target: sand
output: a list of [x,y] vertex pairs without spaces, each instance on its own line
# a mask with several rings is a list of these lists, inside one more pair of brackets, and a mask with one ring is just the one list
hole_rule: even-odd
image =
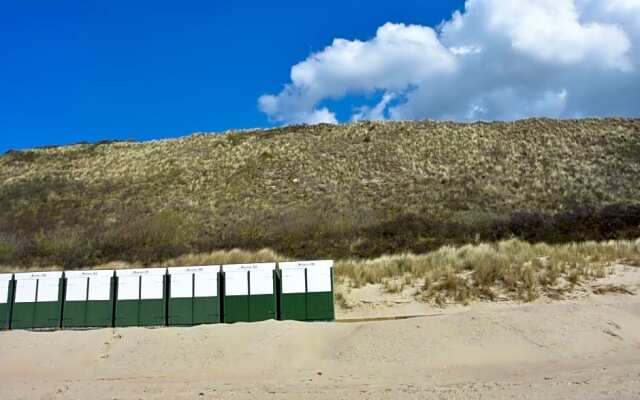
[[[540,300],[530,304],[484,303],[438,309],[406,299],[390,300],[380,293],[377,301],[374,289],[366,288],[359,296],[372,295],[370,299],[339,315],[341,319],[398,314],[432,314],[424,317],[376,322],[309,323],[268,321],[260,323],[153,329],[136,328],[54,332],[15,331],[0,333],[0,399],[413,399],[498,399],[517,398],[540,399],[640,399],[640,296],[619,294],[594,295],[589,293],[564,301]],[[615,282],[636,290],[640,285],[639,269],[621,268],[615,275],[593,285]]]

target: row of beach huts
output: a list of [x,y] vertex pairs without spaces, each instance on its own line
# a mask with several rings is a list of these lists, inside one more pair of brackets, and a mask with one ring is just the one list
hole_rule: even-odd
[[30,329],[37,330],[98,328],[138,326],[143,327],[178,326],[271,320],[329,321],[334,319],[333,260],[266,263],[135,269],[29,272],[10,274],[0,274],[0,329]]

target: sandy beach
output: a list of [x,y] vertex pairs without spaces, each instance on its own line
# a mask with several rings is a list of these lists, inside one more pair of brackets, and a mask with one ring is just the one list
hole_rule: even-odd
[[[355,307],[338,315],[341,321],[382,316],[422,314],[427,316],[389,321],[312,323],[266,321],[260,323],[150,329],[139,328],[46,332],[13,331],[0,333],[0,399],[351,399],[355,398],[378,399],[502,399],[510,398],[629,399],[640,398],[640,298],[635,295],[616,294],[594,295],[586,292],[566,301],[540,300],[530,304],[486,303],[438,308],[408,300],[387,298],[379,293],[379,303],[366,297],[375,295],[375,288],[364,288],[353,294]],[[616,274],[592,285],[621,282],[636,293],[640,280],[637,268],[620,268]]]

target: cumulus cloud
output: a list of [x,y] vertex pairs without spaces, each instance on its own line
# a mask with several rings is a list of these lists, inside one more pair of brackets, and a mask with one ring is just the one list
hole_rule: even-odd
[[265,94],[258,99],[258,106],[271,120],[282,123],[337,123],[336,113],[321,104],[328,100],[379,96],[376,103],[353,104],[351,120],[370,119],[417,119],[426,118],[464,120],[514,119],[532,116],[568,117],[622,115],[638,115],[640,108],[640,0],[467,0],[464,11],[458,11],[436,28],[390,22],[378,28],[374,37],[366,41],[335,39],[332,44],[291,68],[291,80],[279,94]]

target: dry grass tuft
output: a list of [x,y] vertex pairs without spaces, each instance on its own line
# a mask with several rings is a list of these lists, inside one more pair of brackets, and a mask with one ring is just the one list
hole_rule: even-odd
[[347,310],[353,308],[351,304],[348,303],[347,297],[343,291],[345,289],[341,287],[337,287],[335,290],[335,301],[338,307],[344,310]]
[[422,282],[419,288],[420,299],[440,304],[450,301],[465,303],[475,299],[494,300],[498,297],[503,298],[531,301],[542,295],[558,298],[575,286],[608,275],[607,266],[620,261],[628,264],[640,263],[640,252],[636,242],[623,240],[617,241],[573,243],[564,245],[532,244],[515,239],[494,244],[484,243],[458,247],[446,246],[436,251],[422,255],[407,254],[382,257],[370,260],[351,260],[341,261],[336,264],[336,278],[353,287],[360,287],[367,284],[380,284],[384,290],[396,293],[415,282]]
[[216,251],[208,253],[190,254],[177,257],[166,261],[161,265],[166,267],[181,266],[216,265],[231,264],[250,263],[287,261],[287,258],[280,255],[270,249],[263,249],[256,251],[249,251],[238,249],[234,249],[229,251]]

